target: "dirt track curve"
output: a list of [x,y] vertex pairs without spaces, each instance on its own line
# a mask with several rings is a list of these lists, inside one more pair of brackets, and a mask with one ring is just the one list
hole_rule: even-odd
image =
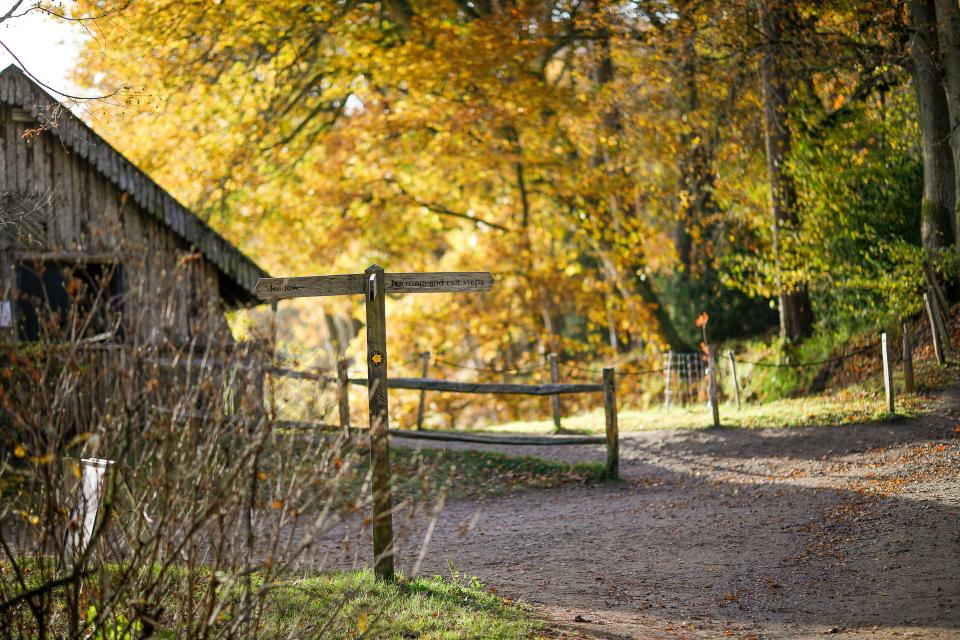
[[[548,619],[556,637],[645,638],[801,638],[828,635],[844,638],[960,638],[960,390],[945,394],[935,414],[916,419],[838,427],[756,430],[654,431],[623,435],[621,445],[623,482],[593,486],[576,486],[447,505],[438,518],[420,574],[448,574],[448,562],[496,589],[500,595],[531,604]],[[343,529],[332,531],[315,555],[344,568],[369,564],[369,543],[343,545]],[[409,574],[417,560],[428,521],[419,517],[398,538],[398,566]],[[510,453],[601,460],[602,447],[509,447]]]

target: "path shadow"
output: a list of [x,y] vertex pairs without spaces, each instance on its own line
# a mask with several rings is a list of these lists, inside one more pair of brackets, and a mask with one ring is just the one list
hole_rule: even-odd
[[[931,416],[916,420],[844,426],[769,430],[724,429],[707,431],[627,434],[621,443],[623,482],[588,486],[576,486],[448,505],[437,520],[420,573],[446,575],[448,563],[509,595],[532,603],[572,626],[607,637],[662,637],[668,627],[695,637],[719,637],[726,631],[784,638],[844,629],[867,635],[912,629],[926,637],[960,637],[960,482],[956,473],[926,479],[886,498],[838,485],[834,478],[786,477],[791,469],[812,468],[857,454],[878,457],[878,449],[904,448],[957,438],[951,418]],[[407,523],[398,540],[398,566],[409,571],[417,560],[430,521],[424,517]],[[602,447],[531,447],[509,452],[583,460],[602,456]],[[773,467],[769,475],[751,470],[758,459]],[[368,563],[368,545],[363,538],[357,562]],[[576,613],[602,624],[572,623]],[[952,442],[949,454],[960,458]]]

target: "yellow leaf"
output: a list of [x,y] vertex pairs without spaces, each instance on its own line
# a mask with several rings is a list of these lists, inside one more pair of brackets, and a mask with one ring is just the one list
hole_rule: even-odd
[[19,444],[14,447],[14,453],[15,457],[20,458],[24,458],[26,455],[26,450],[24,446]]
[[360,612],[358,616],[357,623],[357,627],[360,633],[366,633],[368,626],[368,621],[367,616],[365,612]]

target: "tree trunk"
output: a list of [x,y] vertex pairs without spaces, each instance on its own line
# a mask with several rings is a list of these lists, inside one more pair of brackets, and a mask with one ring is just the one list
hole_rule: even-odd
[[[694,204],[699,198],[700,168],[701,160],[698,153],[705,135],[699,136],[701,142],[693,144],[694,134],[686,130],[681,133],[679,141],[679,177],[677,206],[679,215],[675,227],[674,240],[679,262],[688,279],[693,269],[693,241],[690,229],[698,212],[694,210]],[[678,72],[684,81],[681,102],[681,112],[685,119],[699,108],[699,94],[696,73],[695,31],[686,35],[679,53],[680,57]]]
[[784,341],[797,342],[810,335],[813,323],[813,315],[806,285],[784,286],[780,277],[781,266],[780,239],[782,231],[797,223],[797,207],[795,186],[786,166],[792,142],[787,116],[790,92],[787,80],[787,70],[783,67],[789,52],[783,44],[783,30],[789,19],[788,11],[780,4],[764,3],[761,16],[761,28],[765,43],[761,64],[765,143],[771,196],[771,210],[773,221],[774,256],[776,265],[781,336]]
[[690,351],[691,347],[679,334],[664,305],[660,302],[659,297],[651,282],[651,278],[638,275],[634,277],[636,290],[654,317],[660,329],[659,335],[669,349],[677,351]]
[[932,0],[908,0],[909,17],[912,34],[911,49],[912,71],[918,106],[918,118],[922,141],[923,171],[923,190],[921,232],[923,245],[927,250],[933,252],[953,244],[956,224],[954,217],[956,186],[955,168],[950,148],[950,115],[944,85],[944,72],[939,57],[935,7]]
[[960,191],[960,130],[960,6],[956,0],[935,0],[938,39],[946,90],[946,98],[951,132],[949,140],[952,151],[952,160],[954,175],[954,207],[951,220],[954,232],[960,225],[960,204],[955,197]]

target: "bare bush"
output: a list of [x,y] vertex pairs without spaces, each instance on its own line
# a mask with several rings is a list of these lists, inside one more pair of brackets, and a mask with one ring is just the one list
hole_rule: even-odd
[[[73,276],[63,279],[71,303],[65,316],[44,300],[34,300],[40,332],[37,342],[2,344],[0,358],[3,427],[0,445],[0,627],[19,637],[146,637],[161,629],[177,638],[260,637],[271,590],[295,570],[305,551],[338,518],[337,511],[364,509],[370,499],[357,492],[346,498],[340,488],[360,458],[339,433],[320,438],[316,433],[287,430],[279,427],[269,371],[274,364],[272,342],[264,337],[250,344],[195,338],[179,345],[163,332],[158,319],[135,313],[144,288],[127,287],[139,297],[116,305],[110,294],[110,274],[105,270],[90,281]],[[84,501],[83,474],[102,473],[99,504]],[[96,507],[96,525],[88,530],[85,523]],[[166,288],[151,295],[173,297]]]

